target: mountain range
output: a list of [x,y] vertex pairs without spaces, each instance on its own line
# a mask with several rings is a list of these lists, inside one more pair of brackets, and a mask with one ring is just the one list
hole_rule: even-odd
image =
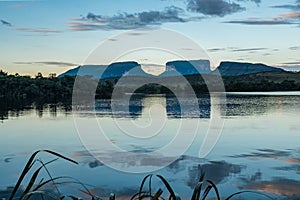
[[181,60],[176,61],[171,61],[166,63],[164,72],[157,76],[147,73],[142,69],[142,65],[138,63],[133,61],[123,62],[116,62],[109,65],[87,65],[79,66],[73,69],[67,71],[58,77],[82,75],[83,76],[88,75],[98,79],[118,78],[124,76],[129,76],[154,77],[171,77],[192,75],[207,74],[226,76],[239,76],[252,74],[264,72],[285,72],[285,70],[278,68],[273,67],[258,63],[259,64],[236,62],[221,62],[217,69],[213,71],[210,67],[210,62],[207,60],[193,60],[189,61]]

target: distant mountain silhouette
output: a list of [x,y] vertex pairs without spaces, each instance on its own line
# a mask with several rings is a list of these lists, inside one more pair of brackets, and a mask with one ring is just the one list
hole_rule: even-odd
[[104,65],[86,65],[82,66],[79,66],[70,70],[69,70],[58,76],[60,78],[66,76],[75,76],[79,75],[79,68],[80,70],[80,75],[82,76],[89,75],[93,75],[95,78],[98,75],[103,73],[106,66]]
[[102,74],[101,78],[105,79],[106,78],[116,78],[124,76],[149,76],[151,75],[146,73],[141,69],[141,65],[136,62],[118,62],[108,65],[108,66]]
[[[119,62],[113,63],[107,66],[105,65],[88,65],[80,66],[76,68],[69,70],[58,77],[63,77],[67,75],[72,76],[80,75],[83,76],[88,75],[98,79],[117,78],[124,76],[130,76],[153,77],[161,77],[184,76],[191,75],[208,74],[217,75],[218,73],[215,71],[211,71],[210,66],[210,62],[207,60],[193,60],[189,61],[181,60],[176,61],[170,61],[166,63],[166,71],[158,76],[151,75],[143,71],[140,64],[136,62],[132,61],[124,62]],[[237,62],[222,62],[218,68],[219,73],[222,76],[238,76],[258,73],[265,72],[284,72],[285,70],[278,68],[268,66],[264,64],[243,63]]]
[[264,64],[255,64],[249,63],[229,62],[221,62],[220,67],[219,65],[218,70],[221,76],[238,76],[252,74],[264,72],[284,72],[285,70],[278,68],[268,66]]
[[172,76],[176,76],[179,74],[186,75],[205,74],[211,74],[210,63],[208,60],[192,60],[190,61],[171,61],[166,63],[166,71],[159,76],[161,77]]
[[63,77],[67,75],[72,76],[80,75],[81,76],[91,76],[95,78],[100,78],[104,79],[109,78],[116,78],[124,76],[151,76],[150,74],[146,74],[141,68],[140,64],[136,62],[131,61],[129,62],[119,62],[113,63],[107,66],[108,65],[86,65],[77,67],[66,72],[60,75],[59,76],[59,77]]

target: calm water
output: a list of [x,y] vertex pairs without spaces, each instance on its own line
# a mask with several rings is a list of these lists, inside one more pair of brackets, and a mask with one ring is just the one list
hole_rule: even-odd
[[[132,99],[128,113],[123,111],[122,106],[112,116],[110,102],[106,101],[97,101],[95,106],[98,123],[105,132],[109,132],[108,140],[126,151],[137,152],[150,152],[162,147],[170,141],[183,121],[189,123],[198,122],[197,135],[188,149],[180,158],[171,164],[154,172],[164,176],[180,196],[185,199],[190,197],[200,175],[200,166],[205,173],[206,177],[218,185],[222,197],[241,190],[258,190],[273,193],[277,197],[300,197],[300,92],[286,93],[276,92],[278,93],[227,93],[226,106],[212,103],[217,101],[212,100],[209,96],[204,96],[198,99],[200,114],[192,109],[182,114],[177,99],[169,97],[155,96],[139,97]],[[72,113],[69,108],[62,105],[49,104],[42,106],[37,106],[33,104],[21,109],[12,108],[1,111],[0,172],[0,190],[4,190],[8,186],[14,185],[26,161],[31,153],[39,149],[49,149],[70,157],[79,162],[78,166],[59,159],[48,167],[53,176],[69,175],[88,185],[95,194],[106,197],[112,192],[116,193],[119,198],[131,196],[138,191],[141,180],[148,173],[134,174],[122,172],[108,167],[94,158],[83,145],[81,139],[83,133],[78,134]],[[208,130],[211,117],[216,111],[225,121],[220,138],[211,152],[203,160],[198,157],[199,149]],[[132,122],[142,127],[147,127],[151,122],[151,115],[153,120],[163,121],[163,129],[158,129],[159,133],[146,140],[137,139],[124,134],[121,129],[115,126],[116,120],[120,123]],[[147,167],[161,165],[158,159],[148,158],[141,163],[134,163],[126,168],[131,168],[137,165]],[[79,116],[84,122],[93,119],[93,112],[84,108]],[[62,190],[78,195],[84,195],[73,188],[81,188],[77,185],[65,185]],[[244,199],[263,199],[262,197],[254,194],[243,195]],[[44,154],[40,154],[39,158],[45,162],[53,157]],[[106,153],[101,147],[101,141],[99,143],[97,152]],[[121,155],[108,154],[118,160]],[[162,187],[162,183],[155,183],[157,188]],[[140,136],[147,136],[148,132],[143,132]],[[188,97],[185,102],[190,105]],[[149,130],[155,130],[155,126]],[[119,105],[123,105],[120,100]]]

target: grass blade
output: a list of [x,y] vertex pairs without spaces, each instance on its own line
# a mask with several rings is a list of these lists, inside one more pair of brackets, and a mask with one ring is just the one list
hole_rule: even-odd
[[25,166],[15,186],[14,186],[13,190],[10,195],[9,200],[13,200],[14,197],[20,186],[26,175],[29,171],[35,162],[35,160],[34,160],[36,156],[39,152],[46,152],[50,154],[54,155],[58,157],[73,163],[76,164],[78,164],[79,163],[75,161],[62,155],[50,150],[39,150],[35,152],[30,156],[30,157]]
[[[143,192],[142,193],[144,185],[146,180],[150,177],[150,179],[153,175],[154,174],[150,174],[146,176],[145,176],[142,181],[140,186],[139,193],[137,194],[142,194]],[[141,196],[139,196],[139,199],[141,199]]]
[[207,186],[205,190],[201,199],[201,200],[205,200],[207,196],[212,188],[212,186],[210,185],[208,186]]
[[[42,165],[39,169],[38,167],[38,170],[35,171],[29,183],[23,193],[21,197],[21,199],[25,196],[26,192],[27,194],[33,186],[37,177],[39,173],[42,168],[46,168],[47,170],[46,165],[47,165],[51,163],[56,161],[59,158],[55,158],[57,159],[54,159],[44,164],[43,162],[39,160]],[[49,171],[46,170],[48,173],[51,179],[52,179],[51,175],[50,175]],[[57,193],[60,195],[62,195],[59,192]],[[31,198],[30,197],[29,195],[27,199]],[[42,183],[40,182],[38,185],[39,185]],[[43,180],[42,178],[41,182]]]
[[198,183],[194,189],[193,194],[191,200],[199,200],[202,187],[203,183],[202,181]]
[[253,193],[258,194],[267,198],[274,200],[275,198],[272,197],[266,194],[260,192],[254,191],[239,191],[241,192],[237,192],[227,197],[225,200],[228,200],[237,195],[245,193]]
[[208,180],[207,181],[213,188],[217,196],[217,200],[220,200],[220,197],[219,192],[216,185],[212,182],[212,181]]
[[[38,161],[42,164],[43,168],[47,171],[46,172],[50,178],[50,181],[52,179],[53,180],[53,178],[50,173],[46,165],[47,165],[51,162],[45,163],[43,163],[42,160],[40,160]],[[61,194],[58,188],[55,184],[54,181],[53,181],[52,181],[54,186],[55,186],[56,189],[59,195],[61,195]],[[52,162],[53,162],[59,159],[60,158],[57,158],[51,161]]]
[[[152,200],[158,200],[161,195],[162,195],[163,191],[162,189],[159,189],[154,195],[151,199]],[[150,195],[151,197],[151,194]]]
[[34,152],[29,159],[26,164],[16,184],[9,198],[9,200],[12,200],[14,197],[22,182],[25,176],[28,172],[32,166],[33,161],[35,157],[40,151],[41,150]]
[[27,193],[29,193],[30,190],[34,184],[37,177],[39,173],[42,168],[43,167],[41,167],[37,169],[32,176],[26,188],[23,192],[20,199],[21,200],[25,197]]
[[168,190],[170,194],[169,200],[170,199],[176,200],[176,196],[173,190],[169,184],[165,179],[166,178],[164,178],[160,175],[156,175],[157,177],[161,179],[161,180],[164,184]]
[[75,164],[79,164],[79,163],[71,159],[60,154],[50,150],[41,150],[43,151],[56,156],[65,160],[66,160]]

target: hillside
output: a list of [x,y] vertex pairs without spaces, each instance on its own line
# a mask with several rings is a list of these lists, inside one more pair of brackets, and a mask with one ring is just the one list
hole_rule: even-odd
[[[82,76],[87,75],[91,76],[95,78],[100,78],[104,79],[109,78],[116,78],[124,76],[136,76],[158,78],[165,77],[180,76],[184,76],[202,74],[210,74],[214,75],[219,74],[215,71],[211,71],[210,66],[210,62],[207,60],[193,60],[189,61],[180,60],[176,61],[171,61],[166,63],[166,71],[158,76],[154,76],[143,71],[140,64],[136,62],[121,62],[113,63],[107,66],[103,65],[88,65],[80,66],[76,68],[70,70],[60,75],[59,78],[67,75],[71,76],[80,75]],[[243,63],[237,62],[221,62],[220,67],[219,65],[218,70],[221,76],[239,76],[258,73],[267,72],[284,72],[284,70],[278,68],[272,67],[262,64]]]
[[[136,88],[138,82],[141,86],[136,92],[142,93],[161,94],[171,94],[172,92],[162,85],[170,86],[172,90],[184,95],[187,93],[189,86],[192,86],[196,94],[208,93],[207,84],[214,92],[222,91],[219,86],[223,81],[226,91],[239,91],[243,92],[252,91],[300,91],[300,72],[290,72],[260,64],[238,63],[227,62],[220,65],[220,69],[221,77],[214,72],[210,72],[208,62],[202,61],[196,61],[192,64],[186,61],[173,61],[167,63],[167,71],[160,75],[155,76],[145,73],[137,62],[128,62],[114,63],[108,66],[100,65],[94,65],[82,66],[72,69],[61,75],[57,78],[53,77],[39,77],[31,78],[26,76],[10,75],[0,70],[0,98],[23,99],[33,99],[40,98],[50,100],[71,100],[73,89],[73,85],[77,75],[80,74],[86,80],[82,87],[81,91],[87,91],[96,83],[98,86],[94,95],[98,98],[110,98],[117,82],[122,77],[124,81],[128,80],[126,84],[122,84],[121,96],[127,93],[132,93]],[[141,83],[152,82],[162,83],[161,85],[155,84],[147,84],[142,86]],[[179,79],[178,75],[183,76],[188,82],[183,81]],[[173,73],[175,69],[178,73]],[[100,81],[96,80],[101,77]]]
[[160,77],[168,77],[181,75],[185,75],[204,74],[209,74],[213,71],[210,70],[210,62],[207,60],[198,60],[184,61],[178,60],[180,61],[171,61],[166,63],[166,71],[159,76]]
[[143,76],[148,77],[152,75],[147,74],[142,70],[140,65],[136,62],[117,62],[109,65],[86,65],[77,67],[66,72],[58,76],[60,78],[66,76],[74,76],[78,75],[83,76],[91,76],[95,78],[100,78],[104,79],[109,78],[114,78],[121,77],[125,75],[132,76]]
[[263,64],[244,63],[234,62],[221,62],[220,67],[219,65],[218,70],[221,76],[238,76],[252,74],[266,72],[284,72],[285,70],[273,67],[268,66]]

